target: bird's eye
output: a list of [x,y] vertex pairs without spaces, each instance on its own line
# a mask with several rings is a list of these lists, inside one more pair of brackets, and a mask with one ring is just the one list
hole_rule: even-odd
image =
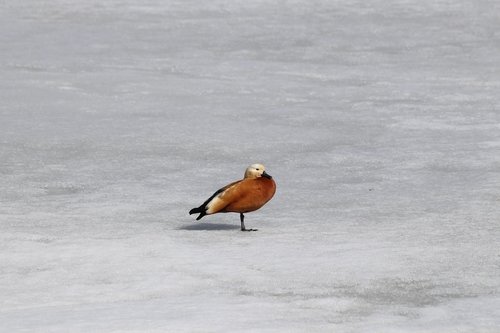
[[256,171],[259,171],[259,168],[256,168]]

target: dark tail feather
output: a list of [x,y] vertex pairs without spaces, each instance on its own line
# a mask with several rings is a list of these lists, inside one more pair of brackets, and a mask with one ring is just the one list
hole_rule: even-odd
[[196,219],[196,220],[200,220],[203,216],[207,215],[206,211],[207,209],[207,207],[206,207],[209,202],[220,193],[224,191],[225,188],[222,188],[217,191],[200,206],[196,208],[191,209],[189,212],[190,215],[199,213],[200,214]]
[[189,215],[196,214],[196,213],[200,213],[201,211],[201,207],[196,207],[198,208],[194,208],[189,211]]
[[205,210],[203,206],[199,206],[201,207],[194,208],[189,211],[189,213],[190,215],[199,213],[200,214],[196,219],[196,220],[200,220],[202,217],[206,215],[206,214]]

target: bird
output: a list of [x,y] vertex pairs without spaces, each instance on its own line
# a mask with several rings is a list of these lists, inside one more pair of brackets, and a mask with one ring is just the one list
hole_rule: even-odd
[[243,179],[231,183],[219,189],[202,204],[198,207],[191,209],[188,214],[199,214],[196,220],[200,220],[203,216],[219,213],[234,212],[240,214],[241,231],[256,231],[259,229],[247,229],[244,223],[245,213],[251,212],[257,210],[266,204],[274,195],[276,191],[276,184],[271,176],[266,171],[264,165],[257,163],[249,166],[245,171]]

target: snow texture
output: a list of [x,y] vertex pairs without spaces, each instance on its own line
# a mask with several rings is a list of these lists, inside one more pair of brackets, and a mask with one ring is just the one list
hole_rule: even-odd
[[[500,332],[500,3],[495,0],[254,1],[10,0],[0,2],[0,332]],[[246,216],[246,226],[260,231],[251,233],[240,232],[238,214],[218,214],[197,221],[187,213],[223,185],[241,178],[247,165],[261,161],[279,185],[274,199],[263,208]]]

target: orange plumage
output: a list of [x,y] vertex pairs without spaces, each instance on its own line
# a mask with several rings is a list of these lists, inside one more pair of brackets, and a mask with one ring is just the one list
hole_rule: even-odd
[[200,213],[196,220],[200,220],[203,216],[218,213],[233,212],[240,213],[241,231],[253,231],[257,229],[246,229],[244,223],[244,217],[243,213],[254,211],[260,208],[268,202],[274,196],[276,189],[276,184],[270,175],[266,173],[264,165],[259,164],[253,164],[247,168],[243,179],[229,184],[217,191],[199,207],[191,209],[190,214]]

